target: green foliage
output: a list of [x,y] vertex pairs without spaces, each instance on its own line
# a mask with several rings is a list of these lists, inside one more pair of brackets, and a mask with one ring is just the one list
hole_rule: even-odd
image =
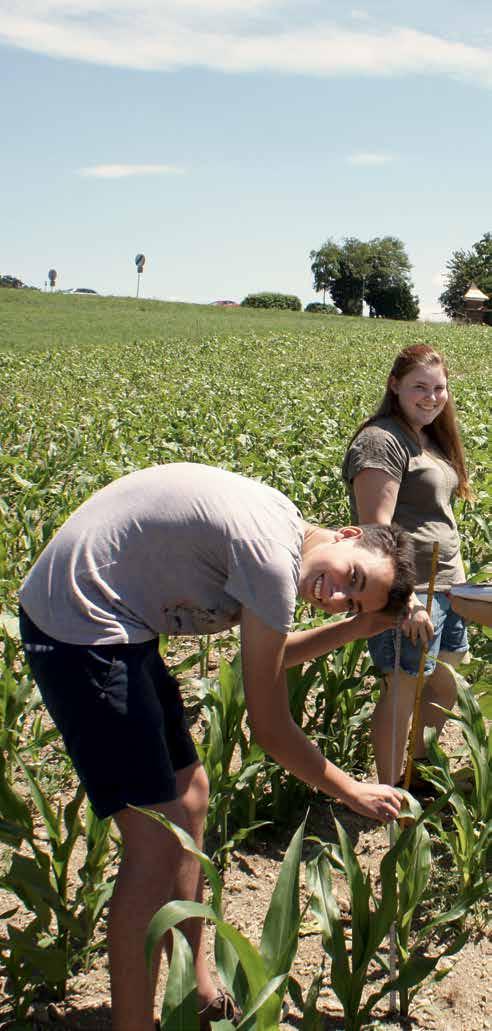
[[305,308],[305,312],[333,315],[338,315],[339,313],[337,308],[333,305],[317,302],[312,302],[307,304]]
[[[243,935],[223,920],[218,875],[207,856],[198,850],[189,836],[158,813],[148,814],[176,835],[184,848],[192,853],[199,861],[212,886],[212,904],[208,906],[192,902],[180,901],[168,903],[155,914],[149,926],[146,943],[146,959],[150,970],[155,949],[159,946],[165,933],[187,917],[203,916],[216,926],[216,959],[219,972],[226,987],[237,1000],[243,1011],[240,1027],[252,1028],[251,1018],[255,1016],[254,1031],[274,1031],[278,1026],[284,996],[289,984],[289,971],[295,957],[301,917],[299,898],[299,875],[305,820],[296,831],[284,857],[263,927],[260,948],[256,949]],[[178,941],[180,955],[175,967],[169,973],[162,1013],[162,1026],[192,1029],[194,1017],[188,1025],[179,1022],[185,1010],[190,1011],[196,1003],[193,997],[194,982],[185,946]],[[232,1028],[231,1024],[222,1021],[222,1027]]]
[[16,277],[9,275],[5,274],[0,276],[0,288],[10,288],[17,289],[25,287],[22,281]]
[[399,320],[411,321],[417,319],[419,315],[419,306],[418,299],[412,292],[411,288],[405,281],[394,285],[380,285],[370,279],[366,295],[366,299],[369,306],[371,315]]
[[[249,740],[242,726],[246,710],[239,652],[231,663],[221,657],[218,680],[203,678],[196,693],[201,702],[201,713],[207,724],[202,743],[197,745],[197,750],[208,776],[210,787],[210,797],[206,831],[207,835],[219,836],[213,857],[226,867],[232,849],[265,822],[256,820],[256,799],[260,796],[259,781],[265,778],[265,756],[261,748]],[[230,768],[235,750],[240,752],[240,761]]]
[[[7,934],[0,942],[0,952],[3,970],[8,975],[12,990],[12,1003],[17,1017],[24,1014],[38,986],[43,985],[58,998],[64,997],[67,978],[75,966],[88,957],[92,934],[114,885],[107,876],[109,820],[102,824],[89,809],[85,829],[80,817],[80,810],[85,794],[81,786],[64,808],[60,802],[55,813],[34,770],[17,755],[17,760],[29,786],[32,800],[42,822],[47,847],[42,846],[28,807],[20,794],[13,790],[7,779],[4,759],[0,756],[0,841],[18,849],[22,843],[30,849],[30,856],[14,850],[8,870],[0,879],[0,887],[17,898],[33,918],[21,932],[13,924],[7,924]],[[68,891],[68,871],[77,838],[87,835],[87,855],[81,876],[81,885],[71,898]],[[11,912],[12,917],[18,909],[17,904]]]
[[[90,963],[89,941],[111,890],[106,874],[111,843],[108,826],[69,802],[60,812],[51,799],[48,772],[60,769],[60,756],[45,764],[42,750],[57,733],[40,719],[39,700],[19,645],[15,618],[17,589],[24,575],[53,532],[86,497],[112,479],[135,468],[166,461],[185,460],[216,464],[266,481],[289,495],[306,518],[337,526],[348,521],[348,504],[339,469],[352,430],[373,407],[397,349],[424,339],[446,354],[477,500],[457,504],[467,574],[480,577],[490,558],[488,443],[487,413],[490,342],[480,327],[398,324],[376,320],[312,319],[302,312],[234,310],[94,297],[89,308],[83,298],[4,289],[0,298],[0,331],[11,347],[2,354],[0,428],[3,449],[0,459],[0,600],[2,632],[0,710],[0,839],[8,851],[6,869],[13,901],[0,951],[19,1013],[40,984],[61,993],[66,975],[79,963]],[[199,691],[205,728],[203,757],[213,783],[211,810],[218,822],[218,861],[225,865],[231,846],[261,821],[289,817],[306,796],[303,788],[249,743],[237,661],[221,664],[217,681],[207,677]],[[289,693],[294,717],[332,759],[357,772],[367,769],[367,713],[370,667],[361,644],[288,673]],[[62,900],[70,849],[76,828],[85,856],[77,888]],[[233,984],[238,952],[218,933],[219,969],[226,984]],[[490,638],[475,631],[474,654],[478,654],[477,677],[485,677]],[[306,1027],[317,1028],[316,981],[304,1002]],[[183,671],[199,659],[206,674],[207,641],[181,667]],[[297,628],[313,626],[313,614],[299,608]],[[18,756],[26,769],[22,794],[11,772],[19,771]],[[17,926],[22,905],[29,915],[22,932]],[[235,654],[236,641],[229,635],[223,644]],[[36,835],[32,825],[43,823],[43,840]],[[186,981],[186,957],[181,957],[181,978]],[[24,802],[31,783],[33,803]]]
[[350,772],[359,772],[367,768],[369,744],[369,716],[371,708],[371,687],[367,678],[375,672],[363,641],[354,641],[339,649],[332,655],[318,659],[309,667],[310,673],[315,672],[319,673],[319,691],[313,691],[314,715],[309,727],[326,758]]
[[273,309],[283,310],[302,311],[302,305],[300,299],[293,295],[271,292],[263,292],[255,294],[250,294],[245,297],[241,303],[242,307]]
[[466,746],[465,754],[472,784],[471,790],[462,786],[459,778],[453,777],[450,770],[449,759],[437,742],[435,728],[425,728],[425,740],[430,764],[424,764],[421,768],[423,776],[443,792],[448,792],[451,811],[451,826],[445,824],[443,819],[437,817],[434,822],[440,838],[451,853],[460,878],[461,896],[468,905],[472,894],[476,898],[490,897],[492,849],[492,727],[487,731],[479,705],[470,687],[454,670],[457,683],[459,714],[445,710],[449,718],[459,724]]
[[[39,716],[31,723],[32,714],[39,709],[41,702],[40,694],[33,682],[20,642],[17,620],[12,617],[4,618],[3,625],[0,625],[0,750],[2,761],[7,767],[7,775],[11,780],[11,766],[17,750],[23,747],[21,737],[27,739],[27,746],[30,750],[41,747],[58,735],[55,731],[43,729]],[[28,721],[30,725],[29,736],[24,732]]]
[[[369,294],[383,307],[405,312],[409,310],[409,298],[402,294],[399,300],[395,288],[406,286],[411,299],[409,280],[411,267],[402,242],[396,238],[387,236],[364,242],[352,237],[346,238],[341,245],[330,239],[317,251],[311,251],[310,256],[314,290],[329,292],[335,305],[346,315],[362,315],[363,299],[375,307],[369,299]],[[418,317],[399,314],[391,317],[401,318]],[[377,314],[386,314],[378,309]]]
[[[399,990],[404,1001],[402,1013],[407,1009],[408,993],[413,988],[412,996],[424,980],[432,974],[441,958],[452,953],[464,943],[463,935],[458,931],[450,944],[439,952],[433,948],[433,955],[426,955],[425,946],[432,944],[432,932],[437,925],[448,920],[450,924],[464,914],[464,907],[458,906],[430,922],[419,933],[411,948],[409,942],[412,917],[423,895],[430,873],[430,838],[423,824],[426,817],[414,799],[406,795],[410,810],[408,826],[397,832],[396,841],[381,861],[379,873],[379,892],[375,893],[369,873],[364,873],[347,834],[339,822],[335,820],[340,848],[319,842],[319,847],[307,868],[307,881],[312,893],[311,906],[318,919],[322,933],[324,947],[331,959],[330,985],[343,1006],[346,1031],[359,1031],[369,1020],[371,1012],[377,1002],[392,991]],[[333,888],[332,873],[334,869],[344,872],[349,890],[351,906],[351,943],[346,939],[344,925]],[[396,926],[398,968],[397,977],[391,978],[386,958],[380,948],[392,925]],[[368,981],[369,965],[384,978],[382,987],[372,992],[362,1006],[362,993]],[[443,805],[442,801],[435,803],[434,810]]]
[[446,264],[447,272],[447,286],[438,299],[449,318],[458,318],[465,316],[465,307],[463,298],[472,281],[489,297],[489,302],[485,302],[485,307],[492,311],[492,233],[487,232],[467,251],[462,249],[453,252]]

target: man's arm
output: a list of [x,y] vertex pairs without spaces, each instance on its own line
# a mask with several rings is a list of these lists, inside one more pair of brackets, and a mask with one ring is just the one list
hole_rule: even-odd
[[360,783],[354,780],[327,760],[296,724],[290,713],[284,664],[286,636],[265,625],[251,610],[243,609],[241,624],[241,638],[243,677],[248,714],[253,734],[258,743],[282,766],[303,781],[328,795],[338,798],[360,814],[386,822],[397,817],[400,809],[400,796],[395,789],[387,785]]
[[285,650],[285,668],[289,668],[307,661],[315,659],[352,641],[360,639],[366,639],[388,629],[395,627],[396,621],[393,615],[382,612],[361,614],[311,629],[289,633],[286,637]]

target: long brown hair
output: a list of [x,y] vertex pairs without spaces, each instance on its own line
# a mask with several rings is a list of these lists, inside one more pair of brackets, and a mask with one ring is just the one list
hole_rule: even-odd
[[385,393],[381,402],[375,413],[360,425],[351,439],[349,446],[362,430],[380,417],[396,417],[410,429],[400,406],[398,396],[391,387],[392,378],[400,380],[418,366],[430,367],[437,365],[441,366],[446,378],[448,393],[448,399],[443,409],[426,428],[426,433],[435,441],[439,448],[453,467],[458,477],[457,496],[470,500],[473,495],[469,484],[462,443],[457,423],[455,407],[449,390],[448,369],[442,356],[427,344],[416,344],[405,348],[396,357],[387,381]]

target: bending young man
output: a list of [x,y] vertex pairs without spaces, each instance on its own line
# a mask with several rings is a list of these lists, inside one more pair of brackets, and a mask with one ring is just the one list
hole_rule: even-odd
[[[350,527],[335,531],[306,524],[295,506],[279,492],[263,484],[217,468],[183,463],[144,469],[108,485],[83,504],[62,527],[39,558],[21,590],[21,633],[33,673],[97,815],[114,817],[123,838],[123,856],[111,904],[108,934],[114,1031],[152,1031],[155,979],[148,978],[144,961],[144,938],[150,918],[169,898],[200,899],[201,885],[199,866],[160,825],[129,808],[127,803],[156,809],[187,830],[201,846],[208,801],[208,782],[185,723],[179,689],[158,655],[158,634],[211,634],[240,624],[244,687],[250,724],[256,740],[274,759],[305,782],[338,799],[362,815],[388,822],[399,814],[400,796],[392,786],[358,783],[327,760],[293,721],[289,709],[285,669],[391,626],[413,588],[412,549],[404,533],[396,527]],[[199,920],[183,926],[194,951],[202,1029],[221,1016],[221,1003],[205,959]],[[351,611],[353,617],[305,632],[289,633],[297,596],[330,614]]]

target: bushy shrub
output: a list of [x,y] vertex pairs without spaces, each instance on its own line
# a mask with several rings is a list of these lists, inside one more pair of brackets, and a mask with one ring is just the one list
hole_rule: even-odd
[[242,306],[251,307],[273,309],[287,309],[297,311],[301,311],[302,307],[300,299],[293,295],[287,295],[279,293],[269,292],[261,292],[263,293],[250,294],[245,297],[241,303]]
[[337,308],[333,305],[328,304],[324,304],[320,302],[312,302],[305,306],[305,312],[326,314],[333,315],[338,315],[339,313]]
[[0,275],[0,287],[7,288],[21,288],[24,286],[23,282],[19,279],[13,276],[9,275]]

